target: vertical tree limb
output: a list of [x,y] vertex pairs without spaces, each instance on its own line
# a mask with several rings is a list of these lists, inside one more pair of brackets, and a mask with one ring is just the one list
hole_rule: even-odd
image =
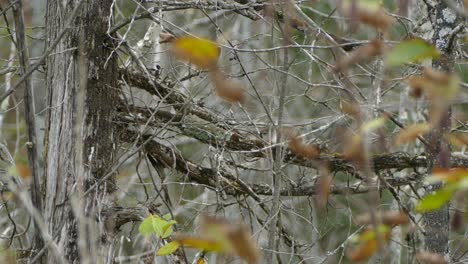
[[[18,0],[13,7],[13,11],[15,28],[15,35],[20,68],[20,75],[25,77],[23,85],[24,85],[24,99],[25,117],[27,128],[28,138],[27,147],[28,159],[32,177],[31,193],[32,201],[38,212],[42,212],[42,205],[41,180],[39,161],[39,157],[37,149],[36,123],[35,110],[33,96],[33,87],[30,77],[26,76],[29,66],[29,55],[26,40],[25,25],[22,1]],[[44,245],[36,222],[34,233],[34,249],[41,249]]]

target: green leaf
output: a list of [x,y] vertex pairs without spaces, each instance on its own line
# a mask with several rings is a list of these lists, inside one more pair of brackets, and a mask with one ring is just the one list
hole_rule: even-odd
[[173,230],[172,225],[176,224],[176,221],[172,220],[170,222],[166,222],[162,229],[162,233],[160,237],[162,238],[166,238],[168,237],[172,234]]
[[163,219],[156,215],[151,215],[145,219],[141,224],[139,228],[139,232],[144,236],[150,236],[153,234],[161,238],[166,238],[171,235],[173,231],[172,226],[173,225],[177,222],[173,220],[169,221],[169,222]]
[[165,256],[174,253],[180,246],[180,245],[177,241],[173,241],[165,245],[158,250],[156,254],[158,256]]
[[435,192],[424,197],[416,206],[415,210],[420,213],[424,213],[436,210],[440,208],[450,201],[450,200],[457,189],[457,185],[448,185],[443,188]]
[[416,38],[411,40],[401,42],[388,52],[386,56],[386,64],[389,66],[399,66],[405,63],[419,62],[425,59],[432,58],[439,58],[440,54],[435,47],[421,39]]
[[172,217],[170,213],[167,213],[169,214],[165,214],[165,215],[161,217],[164,219],[168,221],[171,221]]
[[152,223],[154,216],[152,215],[150,215],[140,224],[139,229],[140,234],[141,234],[144,236],[151,236],[154,232],[153,224]]

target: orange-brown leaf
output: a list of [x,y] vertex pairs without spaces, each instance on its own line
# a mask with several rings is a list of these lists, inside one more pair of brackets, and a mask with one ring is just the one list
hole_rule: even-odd
[[342,112],[351,116],[356,119],[360,119],[359,118],[361,114],[360,111],[360,108],[358,104],[353,104],[345,100],[341,100],[340,103],[340,107]]
[[382,41],[378,40],[374,40],[368,44],[362,45],[352,51],[348,53],[348,56],[344,56],[340,58],[334,67],[335,72],[341,71],[345,71],[351,65],[358,63],[363,63],[368,61],[374,57],[378,55],[382,54],[384,45],[383,45]]
[[421,251],[416,254],[416,259],[422,263],[427,264],[446,264],[447,262],[444,258],[444,257],[438,254],[430,252],[425,251]]
[[224,253],[232,253],[237,255],[249,263],[258,263],[260,255],[256,245],[251,238],[251,235],[248,229],[245,225],[238,223],[232,223],[222,218],[205,215],[202,215],[200,231],[203,236],[211,238],[225,244],[229,245]]
[[31,172],[29,166],[26,164],[17,163],[16,165],[16,169],[18,173],[18,177],[19,176],[24,179],[30,179],[31,175]]
[[353,249],[348,251],[347,255],[350,260],[355,262],[362,261],[366,260],[374,254],[378,248],[378,244],[376,240],[371,240],[364,243],[356,248]]
[[316,201],[319,208],[322,208],[326,206],[330,192],[331,185],[333,180],[328,169],[329,168],[324,167],[320,169],[320,174],[321,174],[316,184],[317,193],[316,197]]
[[423,93],[427,94],[428,98],[433,101],[439,103],[439,104],[452,99],[456,96],[459,86],[459,80],[457,76],[453,74],[449,74],[429,67],[425,67],[421,75],[415,75],[408,78],[408,83],[411,89],[410,91],[410,95],[419,98]]
[[[381,212],[381,211],[376,213],[376,222],[391,226],[400,225],[406,224],[409,223],[409,218],[407,214],[405,212],[401,211],[389,211]],[[355,222],[360,225],[371,224],[372,222],[371,214],[367,213],[358,216],[355,218]]]
[[[379,242],[387,243],[390,239],[391,230],[388,226],[384,225],[378,225],[377,230],[373,228],[369,228],[367,229],[357,236],[356,241],[358,243],[354,248],[348,249],[347,254],[348,258],[352,261],[362,261],[367,259],[371,256],[378,250]],[[384,246],[383,244],[379,246]]]
[[357,13],[357,17],[359,21],[372,27],[379,29],[383,32],[387,32],[392,26],[395,20],[390,16],[385,13],[383,9],[379,9],[378,11],[371,11],[360,9],[359,9]]
[[233,81],[227,80],[221,72],[217,69],[210,71],[210,74],[216,95],[225,100],[232,103],[240,103],[244,102],[245,98],[245,93],[243,88],[237,83]]
[[448,134],[445,135],[445,139],[449,141],[452,145],[454,145],[458,147],[468,146],[468,134],[466,133],[459,133],[456,132]]
[[299,137],[294,135],[295,136],[291,136],[289,142],[288,146],[290,150],[298,156],[311,159],[317,158],[320,154],[320,150],[316,145],[310,144],[304,144],[301,137],[300,139]]
[[400,145],[409,143],[415,140],[419,136],[421,136],[429,132],[431,128],[429,124],[425,123],[421,123],[419,124],[415,124],[408,127],[402,130],[399,134],[395,142],[395,143],[398,147]]

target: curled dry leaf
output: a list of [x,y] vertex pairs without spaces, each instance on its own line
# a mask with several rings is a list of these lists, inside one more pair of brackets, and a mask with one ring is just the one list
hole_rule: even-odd
[[395,141],[395,144],[398,146],[409,143],[415,140],[420,136],[421,136],[427,133],[431,130],[431,126],[429,124],[425,123],[420,123],[422,124],[415,124],[405,128],[405,129],[401,130],[401,131]]
[[343,154],[346,159],[353,161],[356,165],[361,166],[365,164],[367,159],[363,144],[363,138],[365,134],[382,128],[385,124],[388,118],[388,114],[385,114],[380,117],[373,119],[363,123],[359,129],[358,133],[353,134],[349,131],[344,135]]
[[395,21],[391,16],[387,15],[385,11],[382,9],[380,9],[376,11],[369,11],[361,9],[358,9],[357,17],[359,21],[382,31],[383,32],[388,32],[388,31],[392,26]]
[[453,74],[449,74],[441,71],[436,70],[432,68],[426,67],[423,71],[421,75],[417,75],[409,77],[407,81],[411,89],[409,94],[415,97],[420,97],[423,93],[427,95],[430,100],[439,102],[443,103],[452,99],[456,96],[459,88],[459,80],[457,76]]
[[[409,223],[409,218],[407,214],[405,212],[401,211],[387,211],[383,212],[381,211],[376,213],[376,221],[379,223],[383,223],[383,224],[391,226],[407,224]],[[372,222],[371,215],[368,213],[357,216],[355,219],[355,223],[360,225],[371,224]]]
[[[391,228],[385,225],[380,225],[374,230],[373,228],[369,228],[364,231],[352,240],[356,241],[356,245],[348,249],[347,253],[347,257],[352,261],[356,262],[365,260],[372,256],[378,249],[380,241],[386,243],[390,240]],[[379,246],[384,246],[383,244]]]
[[242,224],[229,222],[225,219],[206,215],[202,216],[201,232],[206,235],[210,235],[211,234],[216,236],[216,234],[223,236],[226,238],[236,254],[249,263],[257,263],[259,259],[259,253],[257,248],[255,244],[251,238],[251,234],[246,226]]
[[175,36],[169,33],[163,32],[162,31],[159,35],[159,43],[161,44],[165,43],[169,43],[173,42],[176,38]]
[[320,154],[320,150],[316,145],[310,144],[304,144],[302,138],[301,138],[296,135],[292,133],[290,133],[290,137],[288,147],[290,150],[298,156],[311,159],[317,158]]
[[451,144],[456,146],[459,147],[468,146],[468,133],[454,132],[445,135],[445,139],[451,143]]
[[229,222],[224,219],[206,215],[203,215],[201,219],[200,235],[196,236],[175,236],[174,240],[186,247],[195,248],[199,250],[208,252],[212,251],[227,254],[236,254],[249,263],[258,263],[259,259],[259,252],[255,244],[251,238],[251,234],[246,226],[242,224]]
[[326,206],[330,192],[330,190],[333,180],[330,174],[330,172],[328,168],[324,166],[320,168],[320,176],[316,184],[315,185],[317,190],[316,201],[317,204],[319,208],[322,208]]
[[438,254],[430,252],[425,251],[421,251],[416,254],[416,259],[421,262],[425,264],[446,264],[447,262],[444,258],[444,257]]
[[424,67],[423,71],[423,75],[431,81],[435,82],[438,85],[446,85],[449,83],[450,79],[451,76],[445,72],[440,71],[430,67]]
[[343,152],[343,156],[347,159],[353,161],[356,165],[361,166],[366,163],[366,158],[365,153],[363,150],[363,145],[361,132],[353,135],[349,130],[344,136]]
[[409,93],[410,96],[414,98],[421,98],[424,92],[424,88],[427,86],[427,82],[425,78],[421,76],[410,76],[407,80],[408,83],[410,88]]
[[360,108],[358,104],[353,104],[345,100],[341,100],[340,103],[340,108],[342,112],[351,116],[356,119],[359,119],[361,115]]
[[353,21],[362,23],[372,27],[381,31],[385,33],[391,28],[395,21],[394,18],[386,14],[385,10],[381,6],[380,1],[362,1],[346,0],[341,2],[340,9],[341,11],[350,17]]
[[244,90],[241,85],[233,81],[227,80],[225,76],[221,73],[219,69],[215,69],[209,72],[213,84],[216,95],[225,100],[232,103],[243,103],[245,99],[245,94]]
[[305,31],[307,28],[307,24],[302,20],[295,17],[293,17],[289,19],[290,26],[295,29],[301,31]]
[[368,61],[374,57],[382,54],[384,47],[382,41],[378,40],[374,40],[367,44],[362,45],[352,51],[348,53],[348,56],[344,56],[340,58],[333,68],[335,72],[341,71],[345,71],[351,65],[358,63],[363,63]]

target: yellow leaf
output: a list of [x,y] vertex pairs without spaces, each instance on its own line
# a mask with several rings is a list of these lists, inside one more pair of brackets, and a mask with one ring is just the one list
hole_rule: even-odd
[[223,253],[230,252],[231,252],[231,249],[225,245],[225,244],[215,240],[211,239],[207,239],[202,237],[188,236],[178,236],[174,238],[174,240],[185,247],[190,248],[195,248],[202,251],[223,252]]
[[159,256],[163,256],[168,255],[173,253],[178,249],[180,245],[178,242],[174,241],[168,243],[159,249],[156,255]]
[[216,68],[217,61],[220,54],[220,50],[217,44],[209,40],[200,38],[192,37],[183,37],[175,39],[172,43],[172,51],[179,59],[188,61],[192,63],[198,67],[204,69],[211,69]]
[[361,127],[362,132],[369,132],[379,128],[383,126],[385,123],[387,119],[385,116],[383,116],[369,121],[364,123]]
[[207,264],[207,262],[205,258],[198,258],[196,262],[196,264]]

